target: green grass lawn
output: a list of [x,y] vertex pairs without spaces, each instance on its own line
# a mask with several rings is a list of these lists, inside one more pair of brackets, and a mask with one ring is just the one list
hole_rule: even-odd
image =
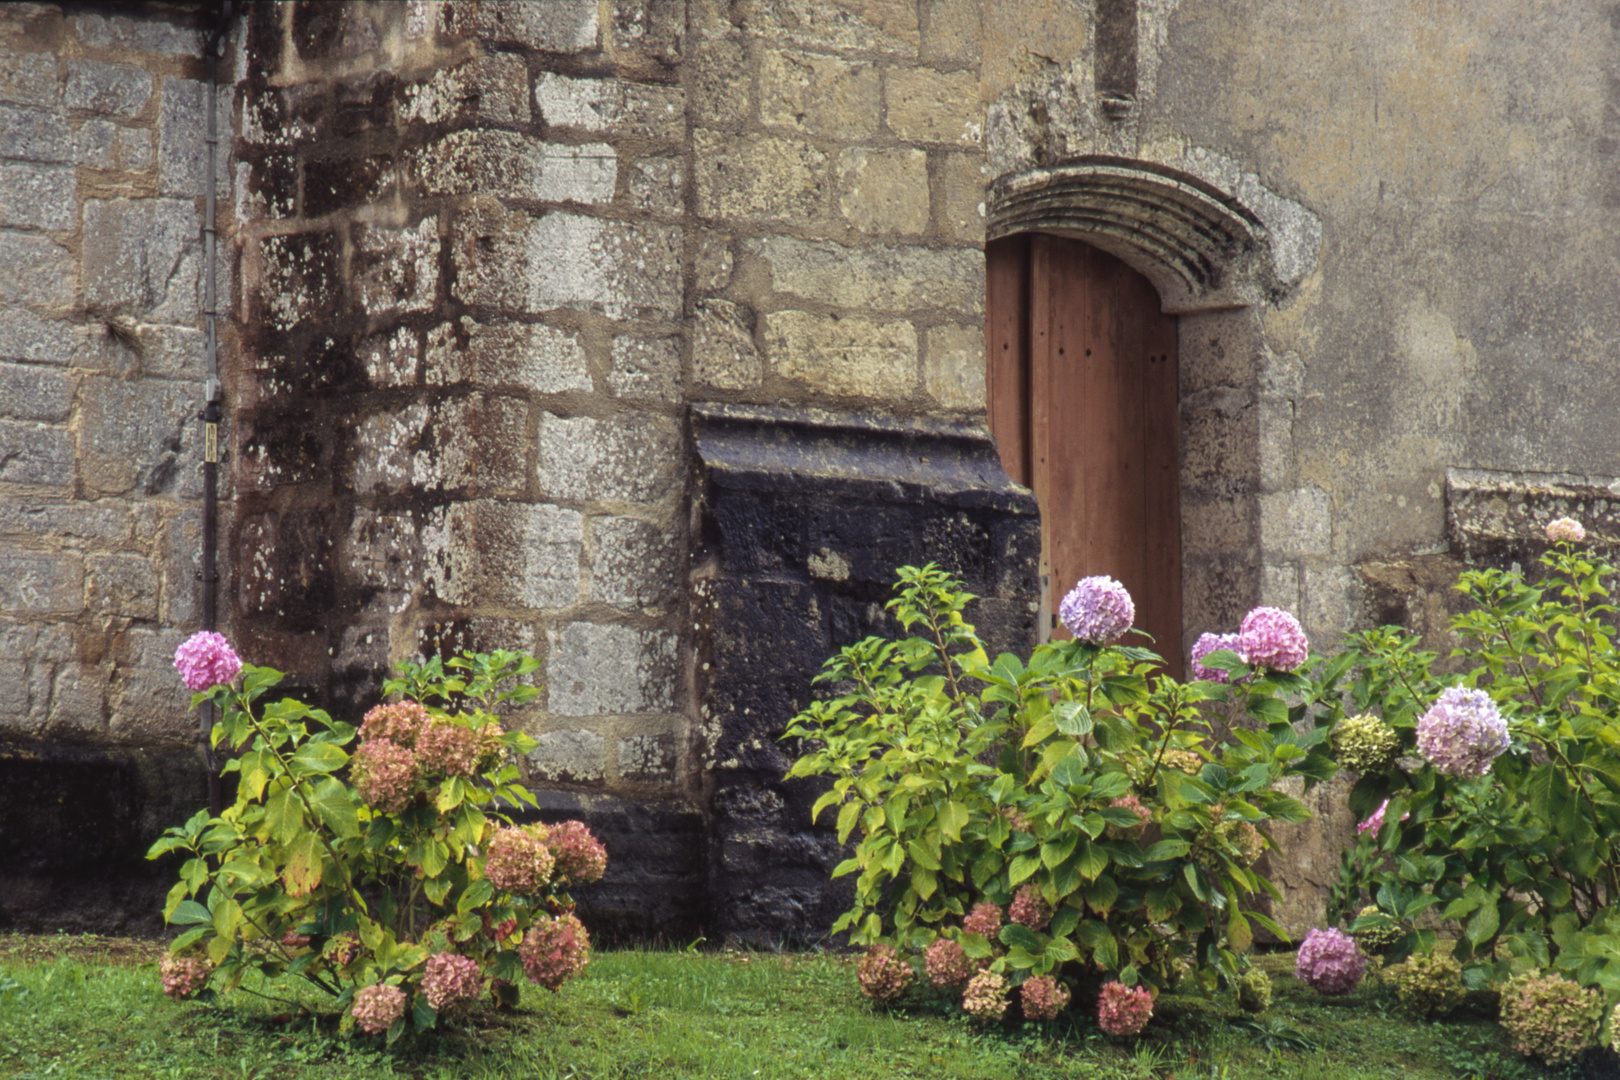
[[[598,953],[585,974],[556,995],[528,986],[518,1012],[502,1015],[483,1009],[436,1039],[384,1050],[377,1039],[339,1037],[331,1020],[238,991],[221,1008],[171,1002],[161,991],[155,964],[162,946],[116,939],[0,937],[0,1077],[333,1080],[381,1077],[605,1080],[652,1077],[872,1080],[909,1077],[1133,1080],[1211,1078],[1299,1078],[1307,1080],[1582,1077],[1582,1069],[1547,1070],[1514,1055],[1491,1016],[1465,1011],[1442,1025],[1405,1019],[1388,991],[1371,978],[1346,999],[1323,999],[1293,979],[1288,954],[1264,959],[1277,987],[1273,1006],[1257,1021],[1246,1022],[1229,1000],[1165,996],[1143,1037],[1113,1041],[1077,1011],[1049,1024],[983,1027],[918,993],[900,1009],[876,1010],[857,992],[852,958],[836,955],[625,951]],[[260,986],[268,994],[297,995],[297,987]]]

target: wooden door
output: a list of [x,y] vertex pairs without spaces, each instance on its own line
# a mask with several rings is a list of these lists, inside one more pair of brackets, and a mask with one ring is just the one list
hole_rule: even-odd
[[[1172,675],[1183,675],[1180,549],[1176,321],[1160,311],[1160,299],[1150,283],[1123,262],[1078,240],[1035,234],[994,241],[987,246],[987,364],[989,420],[1009,476],[1034,490],[1042,513],[1042,571],[1047,583],[1044,610],[1055,613],[1059,599],[1082,577],[1105,573],[1124,583],[1136,603],[1137,627],[1150,632]],[[1053,615],[1047,626],[1062,634]]]

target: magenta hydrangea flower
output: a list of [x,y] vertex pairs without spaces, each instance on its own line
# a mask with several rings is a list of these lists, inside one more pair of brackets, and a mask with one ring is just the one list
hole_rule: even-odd
[[1246,664],[1278,671],[1293,671],[1304,663],[1308,655],[1308,641],[1302,628],[1293,615],[1280,609],[1268,607],[1256,607],[1245,616],[1240,627],[1237,653]]
[[[1386,798],[1376,810],[1366,819],[1358,824],[1356,828],[1358,835],[1371,831],[1376,836],[1381,829],[1385,821],[1385,815],[1390,799]],[[1403,813],[1400,820],[1404,821],[1409,819],[1410,813]]]
[[607,862],[606,849],[583,822],[571,820],[549,827],[547,845],[554,858],[556,876],[573,884],[586,884],[600,880],[604,874]]
[[572,913],[554,917],[541,915],[525,936],[519,950],[521,963],[529,979],[555,992],[568,980],[583,971],[589,961],[589,937],[582,923]]
[[1355,940],[1336,928],[1310,930],[1296,957],[1296,976],[1324,995],[1339,996],[1351,993],[1366,971],[1366,958]]
[[421,988],[432,1008],[437,1012],[442,1012],[464,1002],[475,1000],[483,990],[483,978],[476,961],[468,957],[446,952],[433,955],[425,963]]
[[1579,542],[1585,539],[1586,533],[1581,523],[1569,517],[1562,517],[1549,523],[1546,527],[1546,535],[1549,540],[1555,542]]
[[955,988],[965,985],[975,972],[976,966],[955,940],[941,937],[934,942],[925,950],[924,958],[927,977],[936,986],[942,988]]
[[174,663],[185,686],[193,692],[201,692],[216,686],[233,682],[240,673],[242,662],[226,638],[221,634],[210,631],[200,631],[187,639],[175,650]]
[[1100,645],[1114,641],[1131,628],[1135,617],[1134,602],[1124,586],[1108,576],[1092,576],[1080,580],[1061,602],[1059,612],[1062,623],[1079,640]]
[[1021,986],[1022,1007],[1026,1020],[1045,1021],[1055,1019],[1068,1004],[1071,997],[1070,991],[1051,975],[1028,978]]
[[363,743],[352,756],[352,778],[355,787],[367,805],[388,814],[399,813],[408,805],[415,792],[420,773],[416,759],[410,751],[385,739],[377,739]]
[[406,993],[397,986],[379,984],[362,988],[356,992],[351,1012],[361,1030],[371,1034],[384,1034],[404,1013],[406,1002]]
[[1461,776],[1483,776],[1489,772],[1494,759],[1509,746],[1506,722],[1487,692],[1461,687],[1447,688],[1420,719],[1417,726],[1417,750],[1442,774]]
[[989,901],[985,901],[976,905],[964,919],[963,927],[966,931],[980,935],[989,940],[995,940],[1003,923],[1003,913],[999,906]]
[[1222,669],[1205,667],[1200,662],[1213,651],[1224,650],[1238,652],[1240,645],[1240,635],[1203,633],[1192,648],[1190,654],[1190,665],[1194,679],[1225,683],[1229,681],[1229,673]]
[[1049,925],[1053,912],[1051,906],[1044,899],[1034,885],[1024,885],[1018,890],[1009,906],[1008,915],[1011,922],[1020,924],[1038,932],[1043,931]]
[[1145,986],[1127,987],[1116,980],[1104,985],[1099,998],[1098,1013],[1099,1025],[1107,1034],[1117,1036],[1130,1036],[1139,1033],[1151,1018],[1153,1010],[1153,998]]

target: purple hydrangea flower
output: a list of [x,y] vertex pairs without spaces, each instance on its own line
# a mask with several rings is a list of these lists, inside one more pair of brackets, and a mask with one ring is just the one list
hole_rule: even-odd
[[1296,976],[1324,995],[1337,996],[1347,994],[1354,989],[1365,973],[1366,959],[1355,940],[1336,928],[1312,929],[1298,951],[1296,959]]
[[1488,773],[1494,760],[1509,744],[1506,722],[1486,692],[1454,686],[1444,691],[1417,724],[1417,749],[1440,773],[1458,776],[1483,776]]
[[1124,586],[1110,577],[1100,575],[1081,579],[1062,601],[1059,610],[1060,620],[1076,639],[1099,645],[1114,641],[1131,628],[1135,617],[1134,603]]
[[223,634],[210,631],[200,631],[183,642],[176,650],[174,663],[186,687],[193,692],[201,692],[218,685],[231,683],[239,674],[243,664]]
[[1579,542],[1585,539],[1586,532],[1580,522],[1567,517],[1563,517],[1550,522],[1546,527],[1546,535],[1549,540],[1555,542]]
[[[1359,823],[1356,827],[1358,835],[1371,831],[1376,836],[1381,829],[1385,821],[1385,816],[1390,800],[1386,798],[1376,810],[1365,820]],[[1407,821],[1411,815],[1404,812],[1400,820]]]
[[1240,627],[1238,654],[1246,664],[1278,671],[1294,671],[1306,661],[1309,646],[1305,633],[1293,615],[1280,609],[1268,607],[1256,607],[1245,616]]
[[1203,633],[1193,647],[1190,654],[1191,670],[1195,679],[1224,683],[1229,682],[1229,673],[1223,670],[1203,666],[1200,661],[1214,651],[1223,650],[1237,652],[1240,646],[1240,636],[1236,634],[1217,634]]

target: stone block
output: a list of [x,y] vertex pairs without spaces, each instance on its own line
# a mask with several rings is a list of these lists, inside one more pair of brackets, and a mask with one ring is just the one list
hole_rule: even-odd
[[80,387],[79,432],[80,479],[86,489],[107,494],[121,494],[137,490],[147,495],[174,494],[190,497],[200,494],[200,448],[202,432],[195,415],[200,405],[200,384],[151,380],[134,382],[102,377],[85,378]]
[[728,240],[723,234],[699,229],[693,259],[694,288],[700,293],[723,291],[730,283],[734,269],[734,260]]
[[1182,417],[1182,489],[1199,497],[1209,498],[1245,495],[1255,491],[1258,483],[1258,421],[1253,394],[1230,388],[1219,388],[1183,396],[1180,408]]
[[839,209],[845,221],[863,232],[919,234],[927,230],[930,213],[927,156],[921,149],[877,149],[856,147],[840,152],[837,163]]
[[848,397],[862,397],[893,403],[911,396],[917,381],[918,347],[917,333],[909,321],[830,316],[806,312],[786,311],[765,316],[764,336],[768,357],[778,375],[803,382],[809,390]]
[[1264,552],[1294,556],[1330,554],[1332,544],[1331,498],[1327,492],[1313,486],[1261,496],[1261,541]]
[[132,49],[170,56],[202,56],[204,36],[196,27],[184,27],[144,15],[121,15],[115,11],[103,14],[79,13],[75,16],[75,27],[79,40],[87,46],[104,49]]
[[83,254],[85,304],[94,311],[153,315],[166,311],[184,312],[174,319],[151,319],[178,323],[195,319],[201,261],[200,220],[192,201],[178,199],[92,200],[85,202]]
[[76,176],[73,169],[65,166],[0,163],[0,227],[40,229],[62,231],[72,229],[75,223]]
[[919,27],[915,0],[861,0],[832,4],[819,0],[762,0],[749,26],[760,35],[801,48],[883,54],[891,57],[915,58],[919,47]]
[[1258,404],[1258,440],[1260,481],[1264,489],[1275,490],[1291,487],[1295,482],[1298,460],[1294,442],[1295,404],[1292,400],[1262,397]]
[[[60,365],[85,366],[91,352],[84,327],[61,320],[42,318],[23,308],[11,305],[19,302],[17,295],[6,296],[6,271],[4,263],[0,262],[0,314],[0,359]],[[39,238],[11,238],[0,236],[0,260],[14,253],[20,247],[27,251],[66,252],[52,242],[42,240],[40,244],[8,245],[8,239],[34,241]],[[57,259],[58,267],[65,260]]]
[[611,352],[612,366],[608,378],[609,389],[615,396],[625,400],[676,402],[681,400],[680,338],[674,337],[644,338],[623,336],[614,339]]
[[182,378],[194,377],[203,371],[205,342],[203,332],[191,327],[154,324],[143,324],[137,327],[137,336],[140,346],[141,369],[144,374],[167,378]]
[[426,217],[415,226],[396,229],[373,225],[358,225],[354,231],[354,251],[350,272],[355,303],[370,316],[382,316],[424,312],[433,308],[438,296],[440,242],[437,217]]
[[71,413],[73,384],[67,376],[58,371],[42,366],[0,363],[0,415],[14,419],[65,423]]
[[257,244],[257,285],[252,294],[252,319],[277,330],[290,331],[303,322],[319,323],[329,320],[336,311],[341,294],[340,285],[341,241],[331,232],[269,236]]
[[10,544],[0,544],[0,611],[17,614],[40,615],[76,615],[84,609],[85,575],[84,556],[67,551],[36,551]]
[[348,527],[339,542],[336,556],[352,583],[371,594],[378,595],[402,610],[422,581],[424,566],[424,555],[418,522],[410,514],[379,511],[360,505],[355,508]]
[[12,677],[0,681],[0,728],[12,731],[33,729],[43,724],[48,700],[49,682],[46,676],[36,707],[32,700],[35,681],[45,674],[37,669],[48,669],[48,665],[36,655],[36,631],[33,626],[23,623],[0,622],[0,648],[12,663]]
[[602,781],[605,774],[605,740],[600,733],[587,730],[556,730],[543,733],[536,738],[537,746],[528,756],[532,777],[542,781],[593,783]]
[[674,704],[677,643],[675,634],[660,630],[640,630],[628,627],[571,621],[551,633],[547,669],[547,709],[555,716],[582,716],[673,711]]
[[62,732],[75,730],[92,732],[104,730],[107,724],[108,675],[105,669],[99,666],[70,661],[59,665],[53,682],[47,727]]
[[1333,565],[1318,566],[1307,563],[1303,581],[1301,621],[1319,648],[1337,643],[1353,626],[1362,606],[1358,588],[1350,571],[1345,567]]
[[945,324],[927,328],[923,372],[924,386],[930,396],[945,408],[981,411],[986,403],[984,349],[984,335],[981,327]]
[[574,202],[589,205],[611,203],[616,191],[618,170],[617,152],[611,146],[601,143],[581,145],[539,145],[531,157],[532,171],[529,189],[521,193],[528,197],[551,202]]
[[605,516],[591,519],[592,546],[590,594],[592,598],[615,607],[630,609],[656,607],[675,595],[679,567],[679,544],[677,534],[670,527],[629,517]]
[[488,495],[518,495],[526,484],[525,448],[528,416],[528,405],[516,399],[476,393],[469,396],[431,404],[416,402],[396,411],[375,413],[359,421],[352,434],[350,484],[361,495],[407,494],[425,491],[469,490]]
[[978,74],[971,71],[943,73],[924,68],[895,67],[887,70],[885,93],[887,126],[892,133],[905,141],[977,146],[982,142],[984,106],[980,98]]
[[681,228],[644,222],[617,222],[556,212],[541,219],[529,229],[527,239],[527,305],[532,312],[561,307],[599,308],[611,318],[658,317],[673,320],[679,318],[681,297],[680,257],[683,245]]
[[[394,188],[395,174],[392,157],[386,153],[361,156],[306,158],[303,167],[302,213],[307,218],[319,217],[345,209],[384,201]],[[281,169],[284,158],[268,159],[260,169],[266,173]],[[296,184],[295,177],[282,172],[277,178],[279,182],[292,186]],[[261,192],[269,185],[262,185]]]
[[635,209],[657,213],[677,214],[685,209],[685,173],[680,159],[671,157],[643,158],[628,167],[627,192],[631,204]]
[[1183,543],[1189,549],[1240,555],[1257,560],[1259,555],[1251,512],[1253,508],[1245,503],[1219,499],[1208,501],[1183,498],[1181,505]]
[[419,335],[408,327],[398,327],[393,330],[369,336],[360,342],[357,353],[365,367],[367,382],[374,387],[410,386],[416,384],[420,345]]
[[694,135],[696,158],[697,213],[703,217],[745,220],[761,219],[806,224],[823,213],[825,201],[827,155],[808,143],[795,139],[760,137],[741,142],[723,133],[698,130]]
[[158,617],[158,577],[149,558],[132,555],[92,555],[86,557],[87,585],[86,609],[94,616],[154,620]]
[[1259,603],[1269,606],[1277,607],[1297,615],[1302,615],[1299,567],[1291,563],[1267,562],[1261,566]]
[[0,503],[0,535],[24,535],[93,542],[110,546],[120,545],[130,538],[133,518],[127,503],[114,500],[86,501],[74,500],[27,501],[11,499]]
[[796,134],[832,136],[850,140],[869,138],[878,131],[881,108],[881,78],[878,68],[871,63],[803,53],[766,52],[760,66],[760,123],[785,128]]
[[620,79],[581,79],[550,72],[541,72],[536,79],[534,98],[539,117],[549,129],[563,128],[592,133],[608,133],[662,142],[681,142],[685,133],[685,94],[679,87],[631,82]]
[[0,483],[63,488],[71,488],[75,480],[75,461],[72,435],[66,428],[46,426],[41,424],[0,421]]
[[469,381],[492,387],[510,385],[545,394],[592,391],[593,385],[583,348],[576,333],[540,324],[486,325],[463,316],[461,325],[466,335],[466,347],[455,346],[448,336],[438,345],[431,341],[427,357],[427,379],[428,383]]
[[701,386],[723,390],[744,390],[759,385],[763,378],[763,362],[754,343],[753,312],[730,301],[711,298],[697,303],[694,310],[692,368],[694,381]]
[[[68,109],[88,111],[96,115],[137,118],[145,111],[153,93],[154,80],[149,72],[135,65],[92,61],[69,61],[63,103]],[[227,125],[220,130],[228,133],[230,129]]]
[[718,39],[704,42],[696,49],[687,64],[693,116],[697,123],[718,127],[736,126],[750,116],[750,100],[753,81],[746,46],[739,40]]
[[450,33],[494,41],[511,42],[548,52],[571,53],[594,50],[599,47],[601,32],[598,5],[594,0],[551,0],[545,3],[535,3],[530,0],[475,0],[447,5],[446,16]]
[[35,106],[54,111],[61,106],[62,85],[58,77],[56,57],[52,54],[9,51],[0,56],[0,103]]
[[982,15],[983,0],[920,0],[919,15],[921,36],[920,58],[924,63],[933,65],[978,63],[982,57],[981,41],[983,36]]
[[[161,89],[158,139],[159,193],[193,199],[206,187],[207,84],[200,81],[170,78],[165,80]],[[217,197],[228,200],[233,175],[229,163],[233,108],[231,87],[227,84],[218,87],[216,101],[216,130],[221,140],[215,151],[215,177]]]
[[675,481],[684,460],[678,425],[668,417],[647,413],[625,413],[604,420],[591,417],[564,418],[544,412],[541,419],[537,472],[539,486],[549,497],[563,500],[648,502],[661,497]]
[[441,523],[423,527],[423,546],[429,563],[423,575],[440,599],[453,604],[504,604],[551,610],[567,607],[579,599],[584,542],[582,514],[552,505],[507,503],[482,500],[452,505]]
[[666,64],[674,63],[680,59],[686,20],[685,4],[671,4],[665,0],[612,0],[612,42],[615,52],[622,54],[633,51]]
[[5,158],[48,163],[71,164],[74,158],[74,138],[71,128],[61,116],[37,111],[0,107],[0,158]]
[[986,172],[984,155],[974,152],[942,154],[932,187],[939,231],[946,239],[981,246],[985,239],[986,208]]
[[164,626],[194,626],[200,622],[200,591],[202,513],[199,507],[188,507],[185,511],[170,518],[164,526],[163,543],[158,555],[161,596],[160,620]]
[[981,252],[969,249],[931,249],[901,245],[849,248],[830,241],[808,241],[777,235],[758,242],[758,250],[770,264],[773,286],[778,295],[853,308],[897,313],[928,309],[944,309],[950,316],[982,312],[984,299],[984,260]]
[[407,86],[402,95],[400,117],[406,124],[416,121],[435,126],[449,124],[525,124],[529,122],[530,105],[527,67],[521,56],[503,53],[482,54],[458,66],[438,69],[424,81]]
[[[651,734],[634,734],[619,739],[617,747],[618,774],[622,780],[645,783],[665,783],[673,780],[678,763],[676,740],[673,734],[667,732]],[[677,721],[685,718],[671,717]]]
[[111,688],[108,727],[122,739],[180,740],[190,736],[197,718],[190,710],[190,694],[175,676],[172,656],[185,635],[178,630],[135,627],[124,633],[115,656],[117,664]]

